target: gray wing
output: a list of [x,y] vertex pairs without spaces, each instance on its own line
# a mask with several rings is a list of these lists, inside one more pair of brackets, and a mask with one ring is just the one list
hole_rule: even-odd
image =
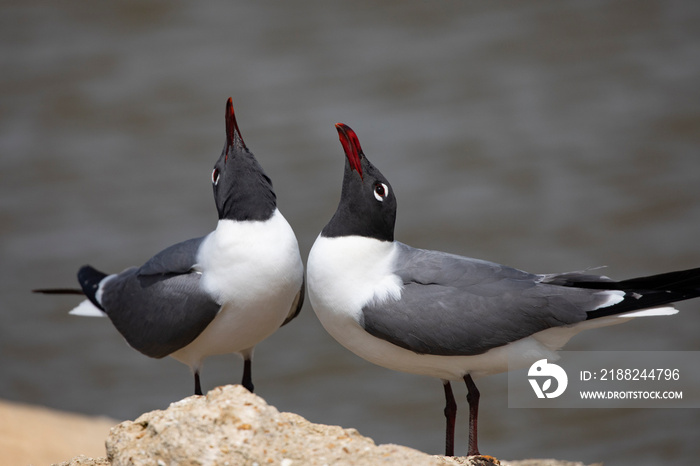
[[199,246],[204,238],[195,238],[172,246],[160,252],[139,268],[133,267],[109,279],[104,285],[101,300],[102,306],[117,329],[132,347],[150,357],[161,358],[189,344],[205,329],[218,313],[220,305],[200,288],[201,274],[193,271]]
[[417,249],[398,243],[399,251],[395,272],[403,281],[403,291],[399,300],[370,303],[363,308],[363,326],[370,334],[420,354],[453,355],[475,355],[526,337],[547,328],[577,323],[586,319],[586,311],[594,309],[608,299],[593,290],[586,290],[543,283],[543,277],[493,263],[440,252]]
[[141,275],[152,275],[176,273],[187,273],[196,263],[197,254],[200,246],[206,237],[204,236],[177,243],[169,247],[158,253],[146,262],[137,272]]

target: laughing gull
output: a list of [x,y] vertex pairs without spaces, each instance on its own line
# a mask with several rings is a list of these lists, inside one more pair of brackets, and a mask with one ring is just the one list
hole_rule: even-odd
[[579,331],[620,323],[634,317],[676,314],[672,302],[700,296],[700,268],[620,281],[583,272],[552,274],[533,274],[498,264],[441,252],[414,248],[393,240],[397,201],[389,181],[366,158],[355,133],[345,124],[336,124],[346,158],[341,196],[336,212],[317,238],[309,254],[307,265],[308,292],[311,305],[325,329],[341,344],[359,356],[375,364],[395,370],[442,378],[446,402],[446,455],[453,456],[456,405],[449,381],[464,380],[468,388],[469,420],[469,455],[478,455],[477,428],[479,392],[472,379],[527,366],[543,358],[556,358],[554,353]]
[[70,314],[107,316],[131,347],[150,357],[161,358],[169,355],[190,367],[195,375],[195,394],[202,395],[199,374],[204,359],[210,355],[236,353],[244,358],[243,386],[253,393],[251,366],[253,347],[299,314],[304,299],[303,266],[294,232],[278,209],[271,181],[243,141],[236,121],[232,101],[229,97],[226,106],[226,143],[211,175],[215,202],[219,219],[216,229],[208,235],[178,243],[158,253],[140,267],[131,267],[118,274],[107,275],[87,265],[78,270],[78,279],[83,290],[34,290],[46,293],[81,293],[88,297]]

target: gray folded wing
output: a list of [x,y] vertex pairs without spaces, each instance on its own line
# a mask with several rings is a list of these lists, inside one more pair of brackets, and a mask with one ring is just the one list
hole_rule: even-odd
[[173,245],[163,250],[155,255],[144,264],[138,271],[139,275],[151,275],[181,273],[188,273],[196,265],[197,255],[200,247],[206,236],[187,240]]
[[193,270],[199,247],[204,238],[196,238],[172,246],[160,252],[139,268],[133,267],[109,279],[103,287],[101,303],[114,325],[132,347],[150,357],[161,358],[191,343],[208,325],[218,313],[220,306],[200,286],[201,274]]
[[547,328],[573,324],[586,319],[586,311],[596,308],[609,299],[599,291],[559,286],[541,282],[544,277],[493,263],[440,252],[417,249],[398,243],[398,255],[395,273],[404,281],[400,299],[369,303],[364,307],[361,324],[370,334],[420,354],[451,355],[475,355],[526,337]]

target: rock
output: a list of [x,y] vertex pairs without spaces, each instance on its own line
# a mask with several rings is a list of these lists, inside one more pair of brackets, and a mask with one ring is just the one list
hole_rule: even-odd
[[82,455],[80,455],[67,462],[59,463],[53,466],[110,466],[108,459],[103,457],[99,458],[93,458]]
[[314,424],[295,414],[280,412],[240,386],[217,387],[204,397],[193,396],[172,404],[167,410],[148,413],[131,422],[127,421],[114,428],[106,443],[108,458],[114,466],[127,465],[201,465],[205,464],[238,465],[322,465],[326,464],[345,465],[393,464],[436,465],[460,464],[450,460],[440,459],[403,446],[393,445],[376,446],[372,440],[361,435],[354,429]]
[[[172,404],[167,410],[146,413],[134,421],[124,422],[113,428],[106,443],[108,460],[113,466],[130,465],[260,465],[279,465],[283,466],[312,465],[480,465],[497,464],[484,459],[432,456],[407,447],[389,444],[376,446],[372,439],[362,436],[355,429],[315,424],[295,414],[280,412],[240,386],[217,387],[204,397],[193,396]],[[507,463],[502,465],[523,466],[575,466],[574,463]]]
[[[230,465],[266,466],[365,465],[487,466],[499,463],[486,457],[460,457],[454,458],[429,455],[407,447],[396,445],[378,445],[352,428],[314,424],[295,414],[280,412],[240,386],[217,387],[204,397],[193,396],[172,404],[169,408],[144,414],[134,421],[126,421],[113,428],[106,442],[107,458],[92,458],[80,456],[59,466],[88,466],[155,465],[159,466]],[[584,466],[580,463],[560,462],[553,460],[526,460],[500,463],[504,466]]]

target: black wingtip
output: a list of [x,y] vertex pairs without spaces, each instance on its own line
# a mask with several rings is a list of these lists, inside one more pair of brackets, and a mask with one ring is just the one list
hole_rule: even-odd
[[96,295],[97,291],[101,282],[107,275],[99,271],[88,265],[84,265],[78,272],[78,280],[84,293],[95,306],[104,311],[104,309],[98,301],[97,302]]
[[670,305],[677,302],[700,297],[700,268],[691,269],[671,272],[655,275],[628,279],[617,282],[581,283],[572,285],[582,288],[617,290],[625,292],[624,300],[614,305],[587,312],[587,320],[654,307]]
[[49,288],[47,289],[35,289],[31,290],[32,293],[47,294],[64,295],[62,294],[69,295],[84,295],[83,289],[67,288]]

